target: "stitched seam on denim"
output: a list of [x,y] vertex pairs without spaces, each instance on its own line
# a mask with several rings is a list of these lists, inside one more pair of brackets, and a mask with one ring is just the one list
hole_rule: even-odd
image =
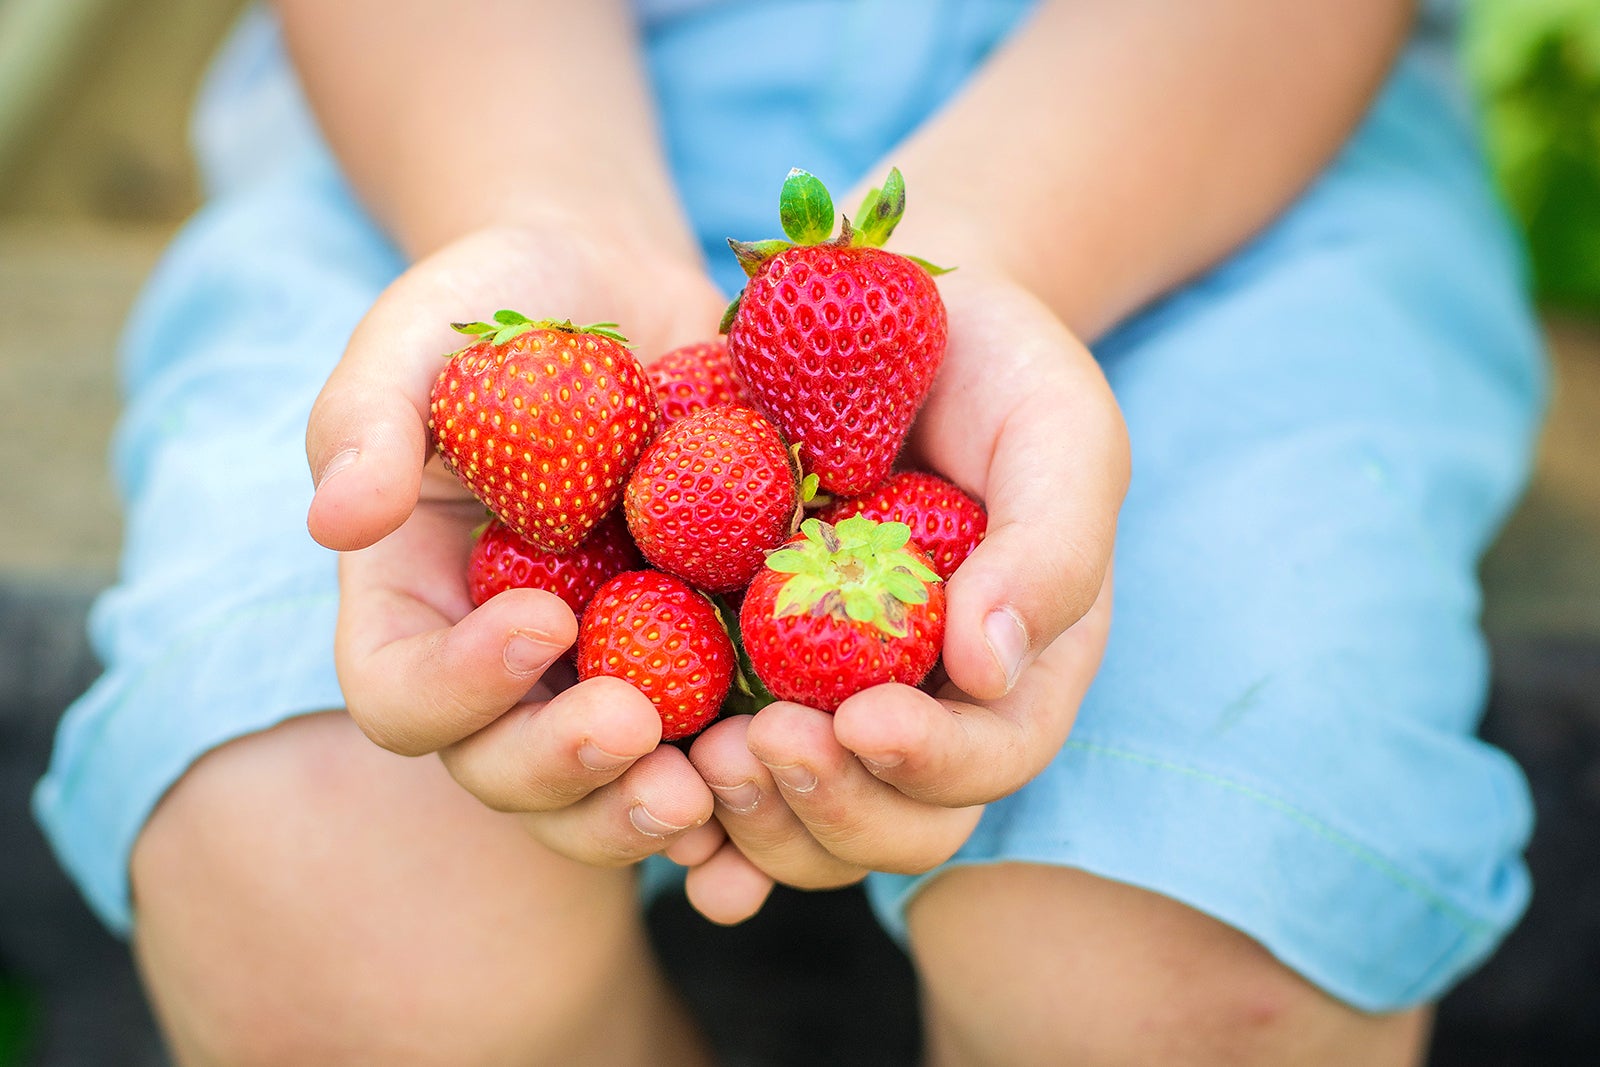
[[[226,613],[195,627],[168,648],[164,654],[140,668],[125,685],[124,693],[132,693],[145,685],[151,676],[167,668],[179,657],[187,653],[203,641],[214,637],[217,632],[240,623],[254,620],[293,609],[304,609],[328,603],[337,603],[337,594],[322,593],[271,601]],[[63,799],[74,793],[91,760],[80,758],[65,776],[58,791]],[[115,714],[101,716],[84,738],[79,741],[80,750],[86,754],[99,744]]]
[[1497,929],[1496,924],[1476,916],[1454,902],[1449,900],[1374,850],[1290,803],[1254,787],[1196,768],[1126,750],[1069,738],[1064,747],[1124,760],[1150,767],[1179,773],[1217,786],[1256,802],[1295,821],[1416,896],[1429,906],[1476,936],[1488,936]]

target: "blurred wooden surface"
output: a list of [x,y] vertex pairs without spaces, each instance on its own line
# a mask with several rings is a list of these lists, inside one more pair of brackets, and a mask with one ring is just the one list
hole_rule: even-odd
[[1549,321],[1548,330],[1554,368],[1553,400],[1532,485],[1486,560],[1483,569],[1486,590],[1485,625],[1492,634],[1505,637],[1576,636],[1600,639],[1600,322]]
[[80,221],[41,220],[0,224],[0,397],[4,397],[4,419],[21,460],[0,486],[0,573],[72,575],[78,581],[108,578],[112,574],[121,526],[105,458],[118,403],[114,350],[130,301],[170,234],[166,227],[122,228]]
[[187,144],[188,111],[202,71],[233,18],[244,5],[243,0],[142,0],[109,6],[96,24],[82,34],[74,49],[76,61],[58,77],[18,147],[18,157],[0,162],[0,215],[90,218],[128,223],[173,223],[191,210],[196,193]]

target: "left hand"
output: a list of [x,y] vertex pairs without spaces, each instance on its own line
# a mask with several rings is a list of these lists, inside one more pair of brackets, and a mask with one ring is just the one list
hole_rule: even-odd
[[971,834],[986,803],[1014,792],[1043,770],[1063,744],[1103,653],[1109,625],[1111,559],[1118,510],[1129,478],[1129,450],[1120,411],[1094,358],[1043,304],[1001,275],[963,271],[940,279],[951,331],[944,363],[907,446],[910,463],[940,472],[986,504],[988,536],[950,580],[943,664],[949,680],[934,696],[905,685],[880,685],[849,698],[834,715],[785,702],[715,724],[694,743],[689,758],[718,797],[717,816],[729,840],[688,874],[688,894],[693,905],[714,922],[739,922],[759,909],[774,880],[805,889],[848,885],[872,870],[920,874],[949,859]]

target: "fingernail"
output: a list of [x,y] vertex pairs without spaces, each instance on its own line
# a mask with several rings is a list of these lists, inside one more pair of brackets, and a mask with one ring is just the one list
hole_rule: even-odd
[[350,448],[335,454],[324,467],[317,479],[316,485],[318,489],[333,477],[354,465],[358,459],[360,454],[358,449]]
[[775,779],[794,792],[803,794],[811,792],[818,784],[817,775],[807,767],[799,764],[793,765],[767,765]]
[[543,671],[563,650],[553,645],[543,633],[527,630],[517,630],[512,632],[504,648],[503,660],[507,670],[516,675],[531,675]]
[[1016,684],[1029,643],[1028,636],[1021,620],[1010,608],[998,608],[990,613],[985,620],[983,628],[991,653],[1007,679],[1006,686],[1008,691]]
[[715,794],[728,809],[738,814],[747,814],[757,807],[760,797],[760,790],[753,780],[747,780],[735,786],[721,786],[708,783]]
[[897,767],[903,763],[905,758],[904,753],[891,753],[876,757],[869,757],[858,754],[858,758],[869,771],[875,774]]
[[665,837],[679,832],[688,828],[688,824],[680,825],[672,825],[654,817],[641,802],[632,806],[629,812],[630,823],[641,833],[652,838]]
[[586,738],[578,750],[579,762],[588,769],[600,772],[614,770],[632,761],[635,757],[617,755],[607,752]]

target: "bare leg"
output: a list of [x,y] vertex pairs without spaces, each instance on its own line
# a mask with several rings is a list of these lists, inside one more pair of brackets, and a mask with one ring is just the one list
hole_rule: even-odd
[[372,746],[342,713],[305,717],[223,747],[201,759],[163,801],[138,842],[132,862],[137,914],[136,955],[174,1053],[185,1067],[323,1064],[476,1067],[537,1065],[687,1065],[710,1062],[698,1035],[660,976],[642,930],[631,872],[589,868],[556,856],[531,841],[511,817],[490,812],[454,783],[434,758],[400,758]]
[[953,869],[932,882],[915,900],[908,915],[913,953],[924,982],[930,1062],[938,1067],[1101,1067],[1105,1065],[1328,1067],[1412,1067],[1422,1061],[1431,1015],[1423,1009],[1384,1017],[1362,1014],[1320,992],[1274,959],[1260,945],[1230,927],[1160,895],[1069,869],[1013,864]]

